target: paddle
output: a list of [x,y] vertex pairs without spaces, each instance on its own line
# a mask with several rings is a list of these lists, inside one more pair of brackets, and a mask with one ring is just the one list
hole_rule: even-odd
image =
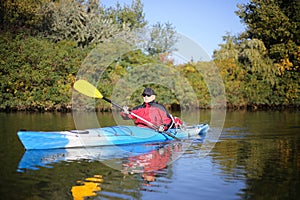
[[[123,110],[123,107],[113,102],[109,99],[103,96],[97,88],[88,82],[84,80],[79,80],[74,83],[74,89],[83,94],[90,97],[102,99],[110,103],[121,110]],[[156,125],[139,116],[134,113],[129,111],[129,114],[143,121],[151,126],[157,130],[160,128]],[[163,131],[164,133],[173,138],[177,140],[181,140],[168,132],[164,131]]]

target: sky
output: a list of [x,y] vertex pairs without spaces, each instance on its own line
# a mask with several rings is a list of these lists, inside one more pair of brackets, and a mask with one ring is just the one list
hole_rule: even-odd
[[[144,5],[144,9],[145,19],[152,25],[158,22],[165,23],[169,22],[174,26],[176,31],[181,34],[197,43],[208,55],[210,58],[213,54],[213,50],[219,49],[219,44],[224,43],[222,37],[229,33],[233,35],[239,34],[245,30],[245,26],[234,12],[238,10],[237,4],[244,4],[249,2],[249,0],[140,0]],[[101,0],[101,4],[107,7],[114,5],[118,2],[122,5],[131,5],[132,0]]]

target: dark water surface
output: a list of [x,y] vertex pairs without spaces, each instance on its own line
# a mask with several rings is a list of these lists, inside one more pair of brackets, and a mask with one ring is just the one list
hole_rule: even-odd
[[[67,130],[75,128],[72,114],[52,113],[0,113],[0,155],[1,161],[0,178],[0,199],[32,199],[36,200],[49,199],[80,199],[84,196],[90,196],[89,199],[245,199],[300,199],[300,113],[296,111],[287,111],[277,112],[227,112],[226,119],[221,137],[207,156],[203,157],[199,154],[203,142],[198,140],[186,149],[183,142],[147,145],[139,145],[128,147],[133,151],[123,155],[117,155],[113,153],[113,148],[103,148],[44,151],[24,151],[23,147],[17,137],[17,131],[21,129],[36,130]],[[110,113],[96,115],[103,126],[114,125],[114,119]],[[210,117],[209,111],[201,111],[201,120],[209,123]],[[88,113],[81,123],[88,123]]]

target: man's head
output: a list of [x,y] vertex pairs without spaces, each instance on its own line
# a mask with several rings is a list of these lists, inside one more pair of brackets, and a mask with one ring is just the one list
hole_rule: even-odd
[[156,95],[153,89],[149,88],[145,88],[142,94],[143,98],[144,98],[144,102],[145,102],[147,103],[152,101],[155,100]]

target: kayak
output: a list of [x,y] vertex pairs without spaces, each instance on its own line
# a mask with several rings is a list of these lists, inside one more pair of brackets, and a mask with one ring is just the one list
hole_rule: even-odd
[[200,124],[193,126],[189,126],[179,129],[170,129],[165,133],[163,132],[161,133],[149,128],[143,128],[135,126],[114,126],[99,128],[79,130],[57,131],[34,131],[20,130],[17,134],[21,142],[26,150],[33,149],[51,149],[68,148],[91,147],[103,146],[120,145],[124,145],[146,143],[164,142],[170,140],[175,140],[174,136],[179,139],[186,139],[190,137],[205,134],[209,128],[208,124]]

